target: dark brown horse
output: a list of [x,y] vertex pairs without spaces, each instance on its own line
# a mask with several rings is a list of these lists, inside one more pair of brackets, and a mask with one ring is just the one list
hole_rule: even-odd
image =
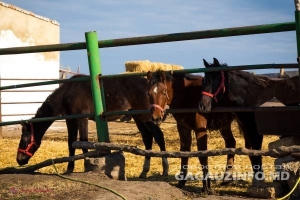
[[[94,113],[94,107],[92,99],[91,86],[90,81],[86,81],[82,82],[71,82],[62,84],[51,94],[47,98],[40,108],[38,109],[34,118],[50,117],[62,115],[87,114]],[[149,109],[149,100],[145,91],[147,88],[147,80],[142,77],[126,77],[122,78],[108,79],[103,80],[105,99],[106,111],[125,111],[130,109],[143,110]],[[46,131],[54,121],[46,121],[44,122],[34,122],[23,125],[21,137],[17,154],[17,162],[21,165],[27,164],[29,160],[37,150]],[[162,131],[151,119],[151,114],[142,114],[140,115],[133,115],[134,120],[141,134],[146,150],[152,150],[153,137],[159,146],[161,151],[166,151],[165,143]],[[69,156],[74,156],[76,150],[72,147],[72,143],[77,140],[78,131],[79,131],[80,141],[88,141],[88,118],[79,118],[77,119],[66,119],[68,135]],[[139,177],[145,177],[150,167],[150,157],[145,157],[143,170]],[[163,175],[168,175],[168,162],[166,158],[162,158],[163,171]],[[74,162],[69,162],[66,173],[74,172]],[[115,120],[123,116],[115,116],[106,118],[109,121]],[[86,75],[76,75],[71,78],[82,77]],[[87,152],[87,149],[83,149],[83,153]]]
[[[286,105],[299,105],[300,99],[299,76],[285,79],[271,79],[267,77],[256,75],[243,71],[220,71],[218,72],[206,72],[203,86],[202,96],[199,105],[200,112],[210,112],[212,107],[257,107],[274,97],[276,97],[281,102]],[[262,146],[263,135],[258,134],[254,112],[236,112],[237,119],[240,123],[245,137],[249,139],[245,141],[245,148],[252,149],[260,150]],[[258,179],[262,179],[262,156],[250,156],[252,166],[254,173],[254,181]],[[215,67],[226,66],[226,64],[220,64],[218,60],[214,57],[214,61],[211,65],[205,60],[203,60],[206,68]]]
[[[194,76],[187,74],[174,75],[172,76],[162,71],[158,71],[154,74],[148,71],[148,82],[149,86],[148,93],[150,99],[152,116],[154,121],[160,123],[161,119],[164,114],[165,105],[168,105],[172,109],[197,108],[200,99],[202,87],[202,81],[203,77],[199,76]],[[233,114],[227,113],[210,114],[192,113],[172,113],[177,123],[177,128],[180,139],[180,151],[191,151],[192,130],[193,132],[194,130],[197,141],[197,146],[198,150],[207,150],[207,134],[206,132],[207,128],[212,129],[220,129],[223,138],[224,138],[227,148],[235,148],[236,143],[231,131],[231,123],[234,118]],[[183,188],[185,184],[188,166],[188,158],[181,158],[181,168],[180,173],[184,180],[179,180],[177,187]],[[225,175],[226,180],[223,180],[223,183],[228,182],[232,174],[232,169],[234,162],[234,155],[228,155]],[[208,171],[208,157],[199,157],[200,162],[203,170],[203,177],[207,177]],[[203,179],[203,187],[202,191],[206,192],[210,190],[210,180]]]

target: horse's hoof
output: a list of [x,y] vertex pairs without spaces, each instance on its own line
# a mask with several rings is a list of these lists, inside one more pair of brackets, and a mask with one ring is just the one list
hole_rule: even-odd
[[179,184],[178,184],[174,187],[180,188],[178,189],[183,189],[184,186],[183,186]]
[[67,170],[62,174],[64,175],[68,175],[74,172],[72,171],[74,170]]
[[139,176],[139,178],[146,178],[147,176],[145,175],[147,174],[142,172]]
[[175,187],[182,189],[183,189],[183,188],[185,185],[186,184],[182,182],[178,182],[176,186]]
[[224,186],[228,185],[233,182],[232,180],[230,181],[226,180],[226,181],[223,180],[220,184],[220,186]]
[[214,192],[211,188],[207,189],[209,188],[202,188],[201,193],[205,195],[213,195],[214,193]]
[[265,180],[258,180],[254,178],[252,181],[252,185],[255,186],[263,185],[265,182]]
[[168,175],[168,172],[163,172],[162,176],[165,177],[169,176]]

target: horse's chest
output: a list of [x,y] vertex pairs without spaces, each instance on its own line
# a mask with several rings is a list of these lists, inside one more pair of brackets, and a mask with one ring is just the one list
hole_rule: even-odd
[[206,127],[206,122],[205,118],[202,124],[195,122],[200,122],[200,120],[196,118],[196,114],[192,113],[194,114],[173,114],[174,119],[175,119],[177,124],[188,129],[193,130],[198,126],[205,127]]

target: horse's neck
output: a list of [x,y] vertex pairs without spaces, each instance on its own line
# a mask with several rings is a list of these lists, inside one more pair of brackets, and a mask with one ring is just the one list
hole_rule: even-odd
[[[50,102],[46,100],[38,110],[34,118],[41,118],[57,116],[54,114],[57,114],[53,111],[53,107],[54,107]],[[50,120],[52,121],[47,121],[35,122],[34,125],[34,130],[36,137],[37,140],[40,141],[44,135],[46,131],[51,125],[54,121],[55,120]]]
[[173,100],[174,94],[173,84],[172,81],[167,81],[166,85],[167,83],[167,95],[168,93],[167,105],[170,106],[170,104],[171,104]]
[[35,139],[39,142],[41,141],[44,135],[47,130],[51,125],[54,121],[54,120],[50,121],[36,122],[34,124]]
[[182,108],[193,107],[197,106],[201,93],[201,83],[203,82],[198,79],[191,80],[187,80],[183,77],[177,77],[168,87],[168,89],[172,91],[172,94],[169,100],[170,105],[169,103],[170,108]]
[[228,82],[227,83],[227,101],[231,101],[231,104],[238,106],[249,106],[254,107],[259,106],[269,100],[275,96],[276,87],[271,80],[266,79],[261,77],[257,77],[256,75],[247,74],[247,79],[242,73],[236,72],[228,72],[227,75]]

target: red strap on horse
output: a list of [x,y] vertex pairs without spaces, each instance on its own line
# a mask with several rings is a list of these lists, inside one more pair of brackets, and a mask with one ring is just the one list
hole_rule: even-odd
[[23,153],[31,157],[32,155],[33,157],[33,154],[29,152],[30,148],[34,145],[37,147],[39,147],[35,141],[34,136],[34,131],[32,123],[30,123],[31,128],[30,141],[31,141],[30,143],[25,150],[23,149],[18,148],[18,151]]
[[164,113],[164,109],[160,106],[156,104],[152,104],[151,103],[150,108],[156,108],[160,109],[162,113]]
[[214,98],[214,95],[208,92],[202,91],[202,94],[208,96],[212,98]]

